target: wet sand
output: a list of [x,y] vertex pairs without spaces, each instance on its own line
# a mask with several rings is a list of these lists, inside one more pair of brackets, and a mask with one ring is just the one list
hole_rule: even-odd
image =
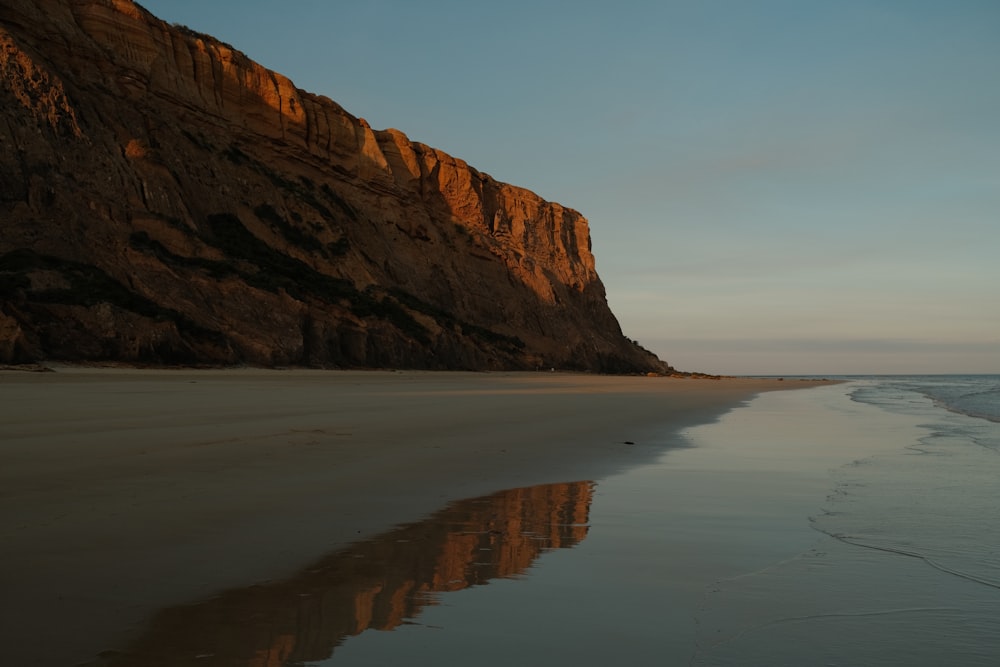
[[425,516],[454,501],[509,488],[602,478],[654,460],[667,448],[681,444],[675,433],[687,426],[709,422],[760,392],[811,386],[812,382],[740,379],[708,380],[551,374],[282,371],[245,370],[195,371],[64,368],[46,375],[0,371],[0,638],[13,665],[73,665],[134,639],[157,609],[207,598],[221,591],[288,576],[321,556]]
[[[953,575],[910,555],[866,548],[816,529],[816,521],[831,521],[855,534],[893,534],[900,514],[885,523],[877,520],[882,508],[899,507],[916,524],[906,551],[931,538],[936,505],[911,502],[943,482],[941,456],[917,453],[926,415],[894,414],[854,400],[850,384],[797,392],[768,392],[710,424],[687,428],[679,435],[689,446],[666,451],[658,460],[595,482],[587,515],[587,532],[573,546],[543,552],[523,575],[441,594],[393,632],[356,632],[337,645],[315,641],[316,609],[300,603],[297,624],[271,624],[272,635],[243,636],[256,655],[276,656],[286,645],[303,664],[322,666],[406,665],[423,667],[473,663],[481,667],[505,667],[513,664],[752,667],[832,665],[896,666],[996,665],[1000,650],[1000,601],[996,588]],[[986,468],[972,514],[984,527],[996,513],[982,512],[994,504],[996,454],[969,442],[976,468]],[[947,504],[943,520],[971,527],[959,507]],[[934,472],[908,480],[897,473],[915,464]],[[295,638],[281,647],[266,639],[278,636]],[[996,541],[988,539],[976,552],[981,558]],[[360,594],[346,609],[362,609]],[[940,546],[954,546],[949,533]],[[997,571],[989,562],[980,571]]]

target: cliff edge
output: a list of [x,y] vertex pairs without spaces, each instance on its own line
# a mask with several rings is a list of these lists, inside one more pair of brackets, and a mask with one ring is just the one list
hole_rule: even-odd
[[190,363],[451,369],[571,369],[621,373],[670,370],[664,363],[623,336],[594,267],[587,222],[579,213],[502,182],[439,150],[411,141],[398,130],[376,131],[328,98],[308,93],[219,40],[161,21],[130,0],[4,0],[0,16],[0,363],[53,359],[166,364]]

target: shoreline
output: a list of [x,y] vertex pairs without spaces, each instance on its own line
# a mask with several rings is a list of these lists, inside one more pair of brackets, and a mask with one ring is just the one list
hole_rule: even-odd
[[3,625],[14,630],[14,655],[29,665],[57,630],[60,659],[86,660],[128,638],[160,607],[199,600],[227,589],[285,576],[324,554],[437,511],[447,503],[501,490],[547,483],[599,479],[654,460],[678,443],[681,428],[710,422],[762,392],[830,383],[729,378],[714,381],[658,377],[544,373],[226,369],[218,370],[61,367],[54,373],[0,372],[0,489],[1,559],[7,573]]

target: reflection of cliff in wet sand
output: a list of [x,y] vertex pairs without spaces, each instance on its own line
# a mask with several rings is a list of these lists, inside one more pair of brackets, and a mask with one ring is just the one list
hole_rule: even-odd
[[326,659],[343,639],[370,629],[389,630],[418,615],[424,606],[437,602],[433,593],[456,590],[525,572],[541,553],[558,547],[573,547],[585,538],[593,487],[592,482],[575,482],[516,489],[455,503],[419,523],[407,525],[324,558],[288,580],[228,592],[204,602],[165,610],[155,617],[148,632],[124,653],[107,656],[109,665],[119,667],[176,665],[270,667]]

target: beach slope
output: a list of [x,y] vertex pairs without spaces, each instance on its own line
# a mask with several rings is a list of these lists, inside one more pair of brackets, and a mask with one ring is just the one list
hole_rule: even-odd
[[810,386],[813,382],[740,379],[706,380],[543,373],[432,373],[233,370],[187,371],[69,368],[53,373],[0,372],[0,555],[4,582],[0,623],[4,644],[17,664],[74,664],[127,641],[158,608],[205,598],[225,589],[285,576],[322,555],[405,522],[417,520],[453,501],[504,489],[544,483],[598,479],[653,460],[679,441],[680,428],[710,421],[762,391]]

